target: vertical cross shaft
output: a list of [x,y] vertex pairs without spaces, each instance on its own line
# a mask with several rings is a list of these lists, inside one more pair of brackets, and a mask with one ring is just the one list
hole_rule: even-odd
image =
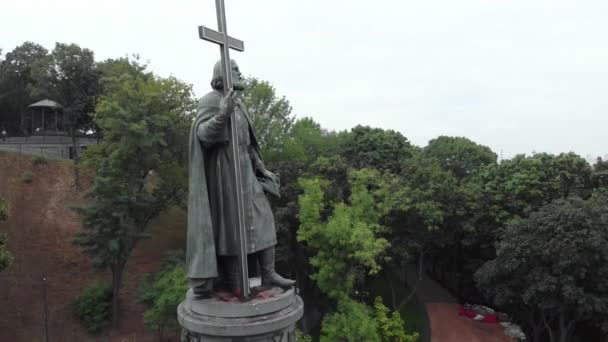
[[216,7],[218,26],[218,30],[223,36],[223,44],[220,44],[221,59],[223,75],[224,89],[225,94],[232,89],[232,83],[231,62],[229,54],[228,35],[226,21],[225,11],[224,0],[216,0]]
[[[247,254],[247,248],[243,191],[240,161],[240,155],[238,139],[237,123],[233,111],[230,124],[231,126],[231,147],[233,159],[233,169],[235,177],[236,201],[237,213],[236,220],[236,234],[238,239],[239,247],[238,253],[239,275],[238,283],[241,291],[240,295],[241,299],[247,299],[250,293],[248,273]],[[230,48],[240,51],[244,51],[243,42],[228,36],[227,29],[225,11],[224,0],[216,0],[216,9],[218,25],[218,31],[211,30],[203,26],[199,26],[199,38],[218,44],[220,46],[224,94],[228,94],[233,87],[232,78],[232,70],[231,61],[229,53]]]

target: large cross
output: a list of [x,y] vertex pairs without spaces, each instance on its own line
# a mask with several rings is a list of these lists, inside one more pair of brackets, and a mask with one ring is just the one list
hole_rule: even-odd
[[[240,162],[238,137],[236,124],[236,120],[231,120],[231,135],[234,175],[235,173],[236,205],[238,213],[236,220],[237,236],[239,243],[238,257],[239,271],[239,277],[238,281],[241,299],[248,299],[250,292],[247,258],[246,233],[242,182]],[[218,31],[213,30],[203,26],[199,26],[199,38],[219,45],[221,54],[221,61],[223,81],[224,94],[227,94],[233,87],[232,79],[231,60],[229,54],[230,48],[240,51],[244,51],[244,42],[231,37],[227,34],[224,0],[216,0],[216,7],[218,26]]]
[[218,24],[218,31],[203,26],[199,26],[199,37],[202,39],[219,45],[220,49],[223,79],[224,83],[224,93],[227,93],[232,88],[231,67],[229,52],[230,48],[239,51],[244,51],[244,42],[229,36],[228,35],[226,26],[226,22],[224,0],[216,0],[216,8]]

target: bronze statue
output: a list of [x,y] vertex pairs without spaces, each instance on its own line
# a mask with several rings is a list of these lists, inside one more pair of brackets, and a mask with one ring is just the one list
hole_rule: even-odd
[[[190,286],[196,295],[205,296],[211,294],[215,285],[222,284],[239,293],[238,271],[239,235],[235,222],[238,212],[234,179],[240,174],[242,189],[245,233],[243,238],[248,256],[259,263],[263,286],[291,287],[296,281],[283,278],[274,270],[276,234],[273,215],[266,194],[279,196],[279,177],[265,168],[255,133],[246,109],[239,99],[243,86],[243,80],[237,64],[231,59],[231,73],[233,88],[224,94],[221,61],[215,65],[211,85],[213,90],[202,98],[198,105],[196,118],[192,126],[190,136],[190,148],[188,216],[187,271]],[[230,124],[236,124],[240,173],[234,168]]]

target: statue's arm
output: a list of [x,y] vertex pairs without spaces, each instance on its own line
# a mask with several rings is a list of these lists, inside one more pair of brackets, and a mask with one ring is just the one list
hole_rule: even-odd
[[265,165],[258,152],[252,147],[251,147],[249,151],[249,152],[252,162],[255,171],[261,175],[265,175],[264,174],[269,171],[267,170]]
[[210,107],[202,110],[199,114],[208,117],[207,119],[200,122],[196,130],[197,137],[200,139],[204,146],[209,147],[218,143],[223,143],[227,141],[224,128],[227,121],[227,116],[220,114],[219,108]]

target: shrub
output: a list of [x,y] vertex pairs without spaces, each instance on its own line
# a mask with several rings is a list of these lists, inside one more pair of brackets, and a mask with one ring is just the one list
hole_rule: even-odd
[[27,183],[31,183],[33,179],[33,174],[32,172],[28,170],[23,173],[21,177],[22,182]]
[[73,301],[72,306],[73,312],[87,330],[94,333],[97,332],[110,323],[111,315],[112,287],[108,284],[104,283],[97,283],[84,288],[79,296]]
[[32,161],[32,163],[34,166],[41,165],[45,165],[49,163],[48,159],[46,157],[42,156],[35,156]]
[[144,289],[145,287],[141,288],[145,292],[140,294],[140,299],[148,299],[152,305],[144,314],[144,324],[149,327],[157,330],[160,338],[162,338],[164,333],[164,328],[173,328],[178,327],[176,309],[179,303],[183,300],[188,289],[186,272],[183,264],[175,264],[172,268],[168,268],[160,272],[151,288]]
[[3,221],[7,219],[8,213],[8,205],[6,201],[2,198],[0,196],[0,221]]
[[6,249],[6,242],[7,238],[5,234],[0,234],[0,271],[1,271],[10,266],[14,260],[14,258],[12,254],[7,250]]
[[188,289],[187,278],[185,267],[184,250],[176,250],[165,253],[160,270],[154,275],[145,275],[140,281],[137,293],[138,302],[143,303],[148,305],[148,310],[145,311],[143,319],[145,325],[149,328],[156,330],[160,339],[162,340],[166,329],[178,329],[177,314],[176,309],[179,303],[183,300]]

